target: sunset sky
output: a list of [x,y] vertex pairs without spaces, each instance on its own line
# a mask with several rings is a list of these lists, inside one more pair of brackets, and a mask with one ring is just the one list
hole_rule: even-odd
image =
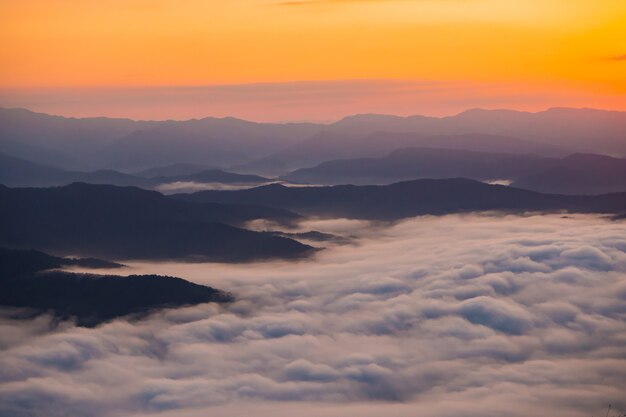
[[231,115],[256,120],[332,120],[351,113],[372,112],[403,114],[450,114],[472,107],[538,110],[553,106],[593,107],[626,110],[626,0],[331,0],[289,1],[257,0],[110,0],[93,2],[81,0],[0,0],[0,105],[75,116],[102,115],[142,118],[178,118]]

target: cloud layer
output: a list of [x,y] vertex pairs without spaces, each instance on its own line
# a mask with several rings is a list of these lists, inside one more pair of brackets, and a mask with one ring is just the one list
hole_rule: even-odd
[[351,221],[312,222],[302,227],[360,236],[356,244],[331,247],[308,262],[232,265],[210,264],[134,264],[131,271],[171,274],[232,291],[240,300],[225,310],[211,304],[159,312],[139,322],[114,321],[93,330],[66,325],[50,331],[45,317],[26,323],[1,319],[2,349],[0,360],[0,415],[23,416],[246,416],[331,415],[516,416],[541,415],[586,416],[599,413],[609,403],[621,408],[626,375],[626,225],[592,217],[533,216],[529,217],[448,216],[419,218],[391,225],[374,225]]

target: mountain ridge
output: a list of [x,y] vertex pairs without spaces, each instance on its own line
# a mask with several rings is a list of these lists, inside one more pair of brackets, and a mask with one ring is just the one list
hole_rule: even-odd
[[484,211],[498,211],[514,213],[529,212],[559,212],[563,211],[587,213],[619,214],[626,211],[626,193],[617,193],[594,196],[570,196],[542,193],[499,185],[491,185],[464,178],[452,179],[428,179],[400,182],[388,185],[347,185],[300,187],[286,187],[279,184],[275,184],[237,191],[203,191],[191,194],[179,194],[171,197],[186,201],[205,202],[271,204],[275,207],[284,208],[305,215],[334,218],[339,217],[373,220],[395,220],[422,215],[435,215]]
[[[173,307],[210,302],[225,303],[233,301],[232,295],[217,289],[192,283],[176,277],[153,275],[133,275],[129,276],[88,274],[68,272],[56,269],[68,265],[94,265],[94,260],[70,259],[55,257],[35,250],[13,250],[0,247],[0,305],[28,310],[15,312],[14,317],[28,317],[34,314],[51,313],[59,320],[75,319],[79,326],[92,327],[115,318],[131,315],[144,315],[161,308]],[[107,268],[122,266],[111,265],[101,261],[98,267]]]
[[[128,119],[102,118],[67,118],[22,110],[0,109],[0,151],[38,162],[58,166],[61,160],[67,160],[65,168],[87,170],[115,168],[133,171],[171,163],[198,163],[206,165],[222,164],[218,168],[243,165],[269,157],[313,137],[321,132],[331,132],[342,141],[347,140],[347,157],[372,156],[376,155],[349,154],[350,137],[380,132],[387,134],[409,133],[427,136],[440,136],[465,134],[507,136],[565,150],[622,155],[626,154],[626,144],[623,133],[626,129],[626,112],[583,109],[555,108],[536,113],[502,110],[473,110],[446,117],[412,116],[408,117],[371,115],[350,116],[331,124],[297,123],[262,123],[233,118],[207,118],[182,121],[135,121]],[[174,131],[160,130],[164,126],[175,127]],[[287,166],[291,170],[308,166]],[[317,159],[312,165],[324,161]]]
[[232,262],[276,258],[300,258],[310,255],[315,249],[290,239],[243,229],[237,226],[256,218],[268,218],[274,221],[291,222],[299,217],[287,210],[251,205],[196,204],[173,200],[157,192],[144,190],[134,187],[121,187],[75,183],[64,187],[40,188],[10,188],[0,185],[0,245],[11,248],[35,248],[56,255],[75,255],[112,259],[200,259]]
[[514,186],[540,192],[570,194],[601,194],[626,191],[626,159],[586,153],[575,153],[562,158],[552,158],[531,154],[514,154],[447,149],[427,148],[406,148],[393,151],[383,157],[373,158],[343,159],[325,162],[314,167],[296,170],[281,178],[290,181],[317,184],[356,184],[360,185],[373,184],[390,184],[395,182],[423,178],[446,178],[461,177],[484,181],[507,180]]

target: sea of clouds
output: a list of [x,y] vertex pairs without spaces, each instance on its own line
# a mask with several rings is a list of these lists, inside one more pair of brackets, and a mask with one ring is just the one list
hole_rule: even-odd
[[155,273],[173,275],[233,292],[238,301],[226,308],[210,304],[160,311],[140,321],[117,320],[93,329],[78,328],[67,322],[52,329],[46,315],[31,321],[0,320],[0,416],[36,416],[305,416],[580,416],[603,415],[610,402],[615,413],[626,410],[626,223],[589,216],[465,216],[420,217],[390,225],[343,220],[309,222],[301,227],[359,237],[350,244],[331,246],[308,261],[236,264],[133,263],[125,273]]

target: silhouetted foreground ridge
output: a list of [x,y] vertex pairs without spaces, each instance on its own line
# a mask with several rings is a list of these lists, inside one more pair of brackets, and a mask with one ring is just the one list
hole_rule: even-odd
[[49,188],[9,188],[0,186],[0,245],[20,249],[34,248],[58,255],[74,254],[110,259],[145,259],[188,258],[224,261],[246,261],[255,259],[303,257],[314,249],[288,238],[241,229],[233,225],[260,218],[289,222],[299,217],[285,210],[245,205],[200,204],[174,200],[157,193],[136,188],[81,184],[77,183],[65,187]]
[[[68,265],[84,265],[82,260],[58,258],[33,250],[13,250],[0,248],[0,305],[25,308],[34,313],[50,312],[61,319],[75,318],[78,324],[84,326],[93,326],[111,319],[132,314],[145,313],[158,308],[171,307],[210,302],[232,302],[232,296],[220,290],[192,283],[179,278],[154,275],[133,275],[125,277],[109,275],[80,274],[50,269]],[[97,265],[96,260],[86,260],[87,265]],[[111,267],[105,261],[101,261],[100,267]]]

